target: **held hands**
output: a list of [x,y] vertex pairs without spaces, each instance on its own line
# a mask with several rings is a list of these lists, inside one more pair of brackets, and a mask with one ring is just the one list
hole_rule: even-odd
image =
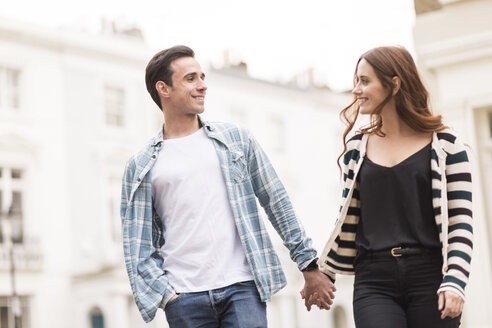
[[441,311],[441,319],[443,319],[447,316],[454,318],[460,315],[463,309],[464,300],[457,294],[450,291],[444,291],[439,293],[438,304],[438,310]]
[[312,305],[317,305],[320,309],[324,309],[329,310],[332,304],[335,297],[334,293],[336,290],[335,286],[327,276],[317,269],[312,271],[303,272],[305,283],[303,290],[300,291],[301,298],[304,299],[306,308],[309,312]]

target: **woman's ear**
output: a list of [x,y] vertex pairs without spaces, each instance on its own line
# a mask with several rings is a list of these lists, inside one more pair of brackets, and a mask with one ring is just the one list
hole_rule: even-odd
[[394,76],[392,79],[393,86],[392,91],[392,95],[394,96],[399,92],[401,84],[401,80],[398,76]]

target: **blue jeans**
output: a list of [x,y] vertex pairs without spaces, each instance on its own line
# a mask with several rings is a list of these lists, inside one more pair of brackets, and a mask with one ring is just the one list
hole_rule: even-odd
[[171,328],[194,328],[198,327],[209,328],[229,327],[234,328],[267,328],[266,309],[266,304],[261,300],[254,281],[247,281],[241,282],[225,287],[203,292],[181,293],[177,298],[165,305],[165,312],[166,318]]

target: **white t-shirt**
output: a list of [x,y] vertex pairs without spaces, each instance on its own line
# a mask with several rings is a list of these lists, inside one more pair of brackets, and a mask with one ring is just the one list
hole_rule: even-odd
[[166,139],[151,172],[153,205],[163,224],[164,246],[160,249],[164,260],[163,266],[171,285],[178,293],[204,291],[227,286],[242,281],[253,279],[236,227],[218,157],[212,140],[208,138],[203,128],[184,138]]

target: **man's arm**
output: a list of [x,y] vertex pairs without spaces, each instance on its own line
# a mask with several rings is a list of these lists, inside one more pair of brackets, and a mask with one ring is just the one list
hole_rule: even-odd
[[[284,244],[289,249],[291,259],[297,263],[298,267],[301,271],[305,270],[311,263],[316,261],[316,252],[311,245],[311,239],[306,235],[303,227],[296,215],[292,205],[285,189],[272,166],[267,156],[253,136],[249,133],[249,147],[247,156],[249,173],[255,194],[273,226],[281,238]],[[328,277],[319,271],[317,267],[313,270],[305,271],[303,274],[306,284],[304,290],[306,307],[309,311],[311,306],[310,299],[315,291],[318,293],[316,299],[322,301],[329,309],[329,303],[334,296],[335,287]]]
[[316,258],[316,250],[311,247],[311,239],[307,237],[303,228],[295,213],[292,205],[284,187],[277,175],[267,156],[253,136],[248,132],[249,146],[246,156],[248,168],[253,189],[255,194],[266,213],[269,220],[281,238],[285,246],[289,249],[291,259],[296,262],[300,270],[307,266],[312,260]]
[[[135,301],[145,322],[149,322],[153,319],[157,310],[161,304],[165,304],[175,295],[175,291],[170,284],[162,268],[163,260],[158,249],[163,244],[162,231],[159,231],[159,222],[151,206],[147,206],[146,202],[141,200],[134,202],[130,199],[136,166],[134,160],[130,160],[126,166],[122,181],[122,189],[120,213],[122,221],[123,247],[127,272]],[[146,219],[151,210],[152,222]],[[148,180],[141,183],[150,183]]]

